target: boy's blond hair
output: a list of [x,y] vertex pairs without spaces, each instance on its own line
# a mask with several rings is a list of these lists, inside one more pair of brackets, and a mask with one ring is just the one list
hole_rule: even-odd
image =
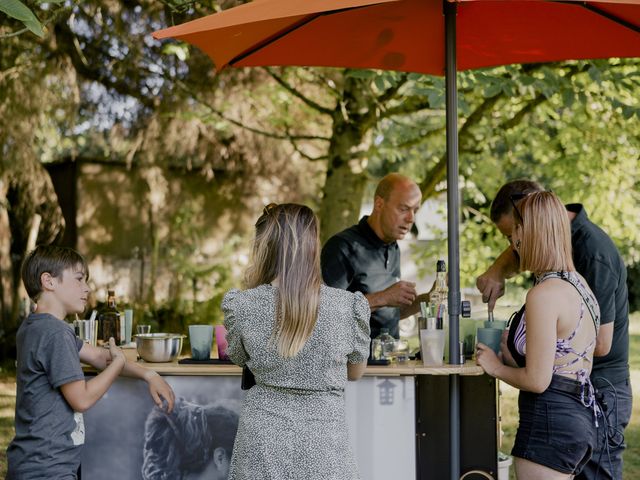
[[514,215],[516,227],[522,229],[521,244],[519,250],[521,270],[525,270],[540,273],[552,271],[574,271],[575,267],[572,259],[571,234],[570,222],[565,207],[556,195],[552,192],[534,192],[525,197],[517,206],[520,216]]
[[56,278],[61,276],[64,270],[69,269],[80,271],[88,278],[89,274],[86,262],[80,254],[71,248],[52,245],[39,245],[26,256],[22,265],[21,276],[27,293],[32,300],[36,302],[43,290],[42,288],[41,277],[43,273],[49,273],[52,277]]

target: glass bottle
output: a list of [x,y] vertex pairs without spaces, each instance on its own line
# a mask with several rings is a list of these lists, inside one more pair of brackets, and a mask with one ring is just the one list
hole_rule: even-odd
[[380,329],[380,335],[375,339],[380,341],[380,357],[377,359],[390,359],[395,348],[395,338],[389,334],[389,329],[385,328]]
[[382,345],[381,341],[379,337],[377,337],[371,340],[371,358],[374,360],[378,360],[382,359]]
[[121,315],[117,308],[115,294],[114,290],[108,290],[107,304],[101,310],[98,315],[99,328],[100,332],[100,339],[104,345],[108,342],[110,337],[114,338],[116,345],[120,345],[122,340],[121,335]]
[[441,259],[437,261],[435,286],[433,291],[430,297],[430,304],[436,306],[443,304],[446,306],[448,297],[447,275],[446,270],[446,265],[445,261]]
[[446,263],[441,259],[437,261],[435,286],[431,294],[429,303],[436,318],[436,325],[438,329],[443,329],[445,333],[445,361],[448,361],[449,353],[449,329],[447,312],[448,302],[448,293]]

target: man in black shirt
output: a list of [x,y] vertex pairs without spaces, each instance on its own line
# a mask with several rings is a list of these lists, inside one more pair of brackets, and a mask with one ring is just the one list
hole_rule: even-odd
[[[628,329],[629,325],[627,279],[626,267],[614,243],[604,231],[590,221],[582,205],[569,203],[566,207],[571,224],[571,235],[574,265],[579,273],[585,278],[596,297],[600,306],[601,324],[596,341],[591,378],[593,385],[603,394],[606,422],[600,420],[599,445],[582,472],[574,478],[581,480],[608,479],[622,479],[622,456],[625,446],[622,440],[622,434],[630,419],[632,404],[632,393],[629,377],[628,355],[629,345]],[[510,241],[514,222],[512,205],[531,192],[544,190],[538,183],[526,180],[517,180],[505,184],[499,191],[491,206],[491,218],[498,228]],[[483,295],[483,301],[489,302],[489,309],[493,310],[496,300],[504,294],[505,280],[518,272],[518,259],[511,244],[486,272],[477,278],[477,286]],[[619,432],[610,438],[609,448],[605,444],[606,433],[602,424],[608,425],[611,432]]]
[[416,183],[404,176],[394,173],[386,176],[379,182],[375,194],[372,215],[362,217],[359,223],[331,237],[323,247],[321,261],[324,282],[329,286],[363,293],[369,301],[371,312],[371,338],[378,336],[382,328],[388,329],[390,334],[397,339],[399,335],[398,320],[419,311],[419,301],[428,301],[428,294],[417,295],[414,283],[401,280],[399,247],[396,241],[402,239],[411,229],[415,220],[415,215],[421,204],[421,192]]

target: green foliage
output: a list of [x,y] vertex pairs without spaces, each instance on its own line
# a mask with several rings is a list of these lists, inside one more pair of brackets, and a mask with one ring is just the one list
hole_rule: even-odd
[[[473,288],[476,278],[505,247],[506,243],[488,217],[490,204],[494,194],[503,183],[514,178],[533,178],[559,194],[563,201],[583,203],[592,219],[611,235],[628,263],[637,261],[640,250],[640,124],[638,115],[640,104],[639,61],[613,59],[589,62],[567,62],[555,65],[514,65],[459,74],[460,132],[460,166],[462,194],[462,223],[460,241],[462,286]],[[428,101],[429,107],[384,120],[377,125],[369,170],[376,178],[390,171],[402,171],[421,181],[428,177],[434,167],[444,156],[444,113],[434,109],[429,93],[439,88],[438,82],[427,76],[411,75],[398,102],[411,102],[412,94],[422,94]],[[433,259],[446,253],[446,233],[433,230],[434,240],[417,248],[416,262],[430,272]],[[443,181],[436,186],[436,193],[447,188]]]
[[[638,216],[640,171],[637,160],[640,154],[640,123],[637,118],[627,119],[619,105],[621,101],[634,108],[638,107],[637,86],[630,89],[619,79],[638,70],[638,62],[614,62],[592,65],[577,63],[569,66],[575,73],[569,77],[547,69],[537,73],[555,80],[545,80],[545,84],[556,84],[557,92],[528,116],[528,122],[519,124],[505,131],[496,131],[495,125],[487,121],[487,128],[477,129],[475,149],[464,157],[462,169],[468,181],[475,184],[484,197],[490,199],[499,186],[506,180],[521,177],[534,178],[555,192],[566,202],[579,202],[585,204],[590,217],[612,236],[628,262],[638,258],[640,241],[640,221]],[[566,106],[563,101],[568,90],[581,100]],[[593,82],[595,65],[600,67],[599,82]],[[471,202],[471,205],[488,207],[489,201],[482,203]]]
[[39,37],[44,37],[43,26],[30,8],[18,0],[0,0],[0,11],[4,13],[8,16],[16,19],[23,23],[27,29]]
[[[168,264],[174,276],[171,298],[163,300],[156,305],[151,305],[144,303],[133,303],[135,322],[150,324],[153,331],[162,332],[186,333],[190,324],[222,324],[223,318],[221,305],[224,294],[232,288],[239,286],[237,278],[237,265],[233,265],[236,257],[232,254],[239,245],[240,238],[232,238],[214,256],[204,256],[200,248],[195,248],[191,256],[165,248]],[[188,340],[183,351],[188,352]]]
[[12,21],[6,23],[14,30],[0,28],[0,39],[14,37],[29,31],[41,39],[45,38],[46,32],[45,26],[53,20],[59,14],[69,9],[74,2],[65,0],[28,0],[24,2],[17,0],[0,0],[0,12],[4,13],[10,19],[15,19],[18,25],[24,25],[23,29],[15,28]]
[[189,55],[189,49],[186,43],[168,43],[163,45],[162,49],[162,53],[166,55],[175,55],[180,61],[184,61],[188,59]]

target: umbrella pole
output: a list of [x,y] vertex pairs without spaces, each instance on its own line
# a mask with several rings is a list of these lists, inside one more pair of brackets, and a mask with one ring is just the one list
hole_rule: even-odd
[[[457,3],[443,0],[443,6],[445,18],[445,55],[446,113],[447,175],[448,232],[448,252],[449,272],[448,276],[449,346],[449,364],[459,364],[459,318],[461,302],[459,270],[459,197],[458,178],[459,174],[458,159],[457,96],[456,37],[456,25]],[[450,375],[449,392],[450,440],[450,480],[458,480],[460,476],[460,380],[459,375]]]

